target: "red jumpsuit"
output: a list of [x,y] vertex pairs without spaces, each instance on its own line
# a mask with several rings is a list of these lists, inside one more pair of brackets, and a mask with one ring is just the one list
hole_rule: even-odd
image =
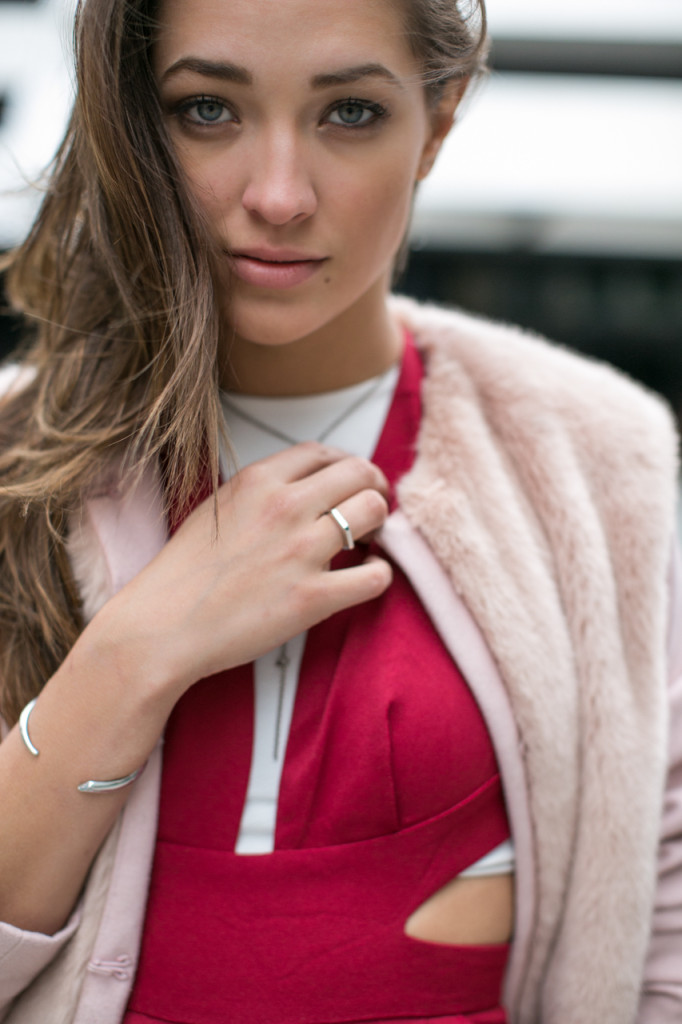
[[[397,569],[393,584],[381,598],[339,614],[309,631],[280,787],[274,853],[242,856],[234,853],[249,777],[253,728],[252,666],[243,666],[198,683],[180,700],[167,726],[159,827],[139,968],[124,1024],[325,1024],[423,1022],[505,1024],[500,999],[508,946],[448,946],[405,936],[404,922],[435,891],[510,836],[498,771],[487,730],[470,691],[446,651],[406,578]],[[374,457],[393,485],[411,464],[420,414],[419,391],[421,368],[415,349],[408,344],[395,396]],[[358,550],[338,556],[338,566],[365,556]]]

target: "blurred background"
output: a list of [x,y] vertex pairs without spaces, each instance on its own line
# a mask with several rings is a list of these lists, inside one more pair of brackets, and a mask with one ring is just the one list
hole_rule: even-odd
[[[682,414],[682,0],[488,0],[493,73],[469,102],[433,173],[420,190],[413,226],[411,260],[400,286],[403,291],[523,324],[583,352],[611,361],[659,392]],[[16,243],[27,229],[40,192],[27,186],[49,161],[62,132],[70,102],[69,42],[73,0],[0,0],[0,251]],[[14,344],[16,325],[7,315],[0,316],[0,349],[5,352]]]
[[682,415],[682,0],[488,0],[493,70],[488,82],[471,103],[422,192],[414,226],[414,252],[404,284],[406,290],[531,327],[548,336],[617,365],[665,395]]

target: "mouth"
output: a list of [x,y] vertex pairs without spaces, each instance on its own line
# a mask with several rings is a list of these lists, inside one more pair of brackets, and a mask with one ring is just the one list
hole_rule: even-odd
[[276,250],[254,249],[233,252],[229,254],[230,263],[236,277],[248,284],[261,288],[286,289],[294,287],[305,282],[315,275],[327,260],[327,258],[292,250]]

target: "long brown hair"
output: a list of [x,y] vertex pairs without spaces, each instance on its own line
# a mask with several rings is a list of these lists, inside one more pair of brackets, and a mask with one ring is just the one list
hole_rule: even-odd
[[[56,159],[40,212],[25,242],[10,257],[7,288],[14,307],[25,314],[32,336],[23,356],[32,376],[26,387],[0,405],[0,713],[10,725],[60,664],[82,629],[78,598],[64,546],[69,516],[109,472],[137,473],[149,460],[162,458],[167,493],[176,501],[187,502],[208,473],[216,484],[220,427],[217,381],[220,329],[211,242],[185,188],[166,133],[150,61],[157,0],[80,0],[75,29],[77,93],[72,117]],[[484,58],[485,20],[483,0],[471,0],[467,14],[452,0],[404,0],[409,40],[422,65],[427,93],[436,97],[445,80],[474,77]]]

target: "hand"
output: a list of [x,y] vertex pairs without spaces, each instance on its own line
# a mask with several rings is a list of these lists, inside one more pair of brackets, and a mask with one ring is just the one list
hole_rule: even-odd
[[367,461],[312,442],[296,446],[247,467],[219,489],[217,531],[212,498],[201,504],[186,520],[158,556],[109,603],[106,619],[110,638],[114,618],[114,634],[135,664],[144,665],[151,678],[178,695],[200,678],[256,658],[341,609],[377,597],[390,583],[391,569],[383,559],[371,558],[359,566],[328,572],[330,559],[343,548],[342,530],[326,512],[336,505],[348,521],[357,540],[368,537],[382,525],[387,515],[387,482],[380,470]]

